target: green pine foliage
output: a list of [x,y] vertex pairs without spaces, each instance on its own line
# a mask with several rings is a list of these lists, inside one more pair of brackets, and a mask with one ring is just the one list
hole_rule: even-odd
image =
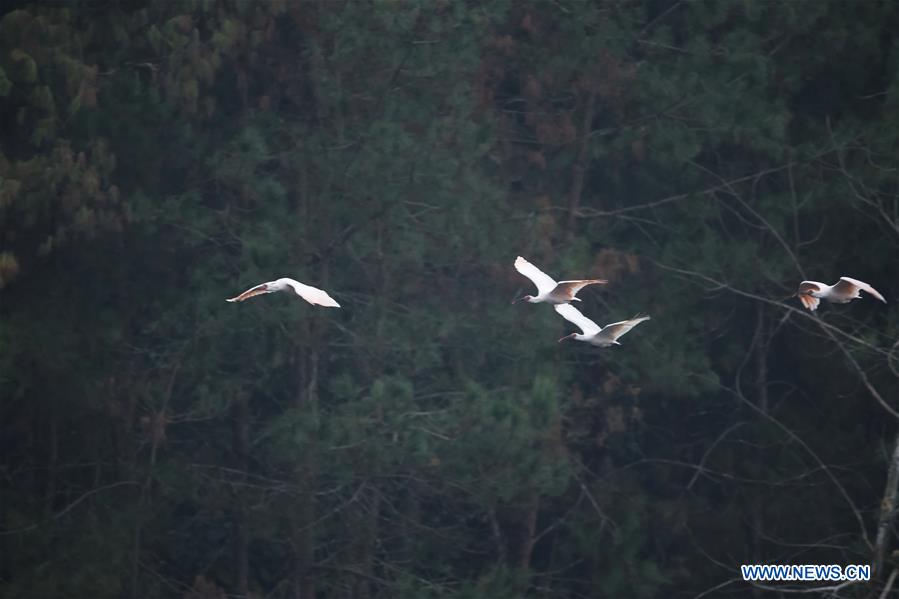
[[[0,20],[0,597],[331,598],[660,597],[758,593],[738,578],[740,563],[873,563],[897,424],[875,395],[897,410],[897,184],[899,9],[889,3],[793,2],[276,2],[17,3]],[[574,330],[547,305],[509,304],[532,288],[511,266],[521,254],[559,279],[597,275],[610,283],[582,290],[579,309],[602,325],[645,312],[653,317],[606,350],[556,340]],[[831,283],[844,274],[868,281],[886,296],[804,312],[792,295],[803,278]],[[283,275],[327,289],[343,307],[323,310],[281,293],[230,305],[223,299]],[[845,597],[878,596],[894,568],[892,531],[875,581],[842,589]]]

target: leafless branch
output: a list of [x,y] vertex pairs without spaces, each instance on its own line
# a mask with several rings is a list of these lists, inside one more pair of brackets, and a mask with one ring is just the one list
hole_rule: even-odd
[[886,599],[890,592],[898,574],[899,574],[899,570],[894,569],[891,573],[878,599]]
[[730,392],[753,411],[772,423],[806,451],[818,465],[838,490],[852,511],[858,523],[861,536],[868,547],[873,550],[873,546],[869,538],[861,512],[855,504],[848,492],[820,457],[794,432],[779,420],[767,412],[762,410],[752,402],[736,391],[720,384],[721,389]]
[[742,422],[738,422],[723,431],[707,449],[704,453],[697,467],[696,471],[686,487],[689,491],[701,475],[705,472],[705,463],[708,458],[717,445],[721,442],[732,432],[746,423]]
[[[874,345],[864,340],[822,320],[811,313],[788,305],[779,300],[776,300],[737,288],[727,283],[696,271],[675,267],[650,259],[659,268],[702,280],[709,284],[713,285],[715,289],[723,289],[740,296],[759,301],[779,308],[799,317],[809,319],[824,329],[829,331],[871,351],[887,357],[890,351]],[[899,419],[899,414],[891,409],[894,415]]]
[[36,529],[42,526],[59,519],[73,509],[83,501],[88,498],[104,491],[123,486],[141,485],[136,481],[121,481],[119,482],[110,484],[87,491],[60,511],[42,522],[35,523],[24,527],[0,532],[0,536],[4,536],[26,532]]

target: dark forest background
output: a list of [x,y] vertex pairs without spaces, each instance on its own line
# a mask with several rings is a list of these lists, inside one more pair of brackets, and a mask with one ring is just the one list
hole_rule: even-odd
[[[795,589],[848,598],[899,596],[896,512],[899,469],[899,2],[613,0],[295,2],[91,0],[66,3],[5,2],[0,25],[0,592],[3,598],[501,598],[790,597]],[[603,324],[645,312],[653,317],[608,350],[555,340],[574,329],[545,305],[509,305],[532,285],[511,267],[519,253],[558,278],[605,277],[610,284],[581,291],[583,313]],[[750,585],[739,577],[742,563],[873,564],[872,582]],[[803,278],[832,283],[845,274],[869,282],[891,303],[865,299],[806,312],[792,295]],[[344,308],[317,309],[283,293],[229,305],[223,299],[283,275],[327,289]]]

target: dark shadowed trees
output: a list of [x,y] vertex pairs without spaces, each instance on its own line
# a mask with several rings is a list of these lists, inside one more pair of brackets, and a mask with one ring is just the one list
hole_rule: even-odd
[[[872,563],[875,580],[837,588],[840,597],[886,596],[895,581],[899,357],[897,347],[897,56],[898,9],[890,3],[615,2],[249,3],[221,2],[18,4],[0,20],[0,595],[129,597],[659,597],[765,593],[740,579],[740,563]],[[604,324],[646,311],[653,318],[608,351],[555,341],[572,328],[545,305],[508,305],[530,283],[511,268],[520,253],[559,277],[603,276],[610,284],[581,292],[584,314]],[[844,274],[869,281],[886,296],[805,312],[791,295],[803,278],[832,282]],[[236,290],[280,276],[292,276],[332,291],[342,309],[316,309],[284,293],[226,305]]]

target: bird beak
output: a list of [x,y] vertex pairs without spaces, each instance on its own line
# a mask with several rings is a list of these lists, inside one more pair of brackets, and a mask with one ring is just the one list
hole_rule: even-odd
[[524,297],[520,297],[515,299],[511,302],[513,305],[518,303],[524,299]]
[[573,338],[575,334],[573,333],[572,333],[558,340],[559,344],[560,343],[566,340]]

